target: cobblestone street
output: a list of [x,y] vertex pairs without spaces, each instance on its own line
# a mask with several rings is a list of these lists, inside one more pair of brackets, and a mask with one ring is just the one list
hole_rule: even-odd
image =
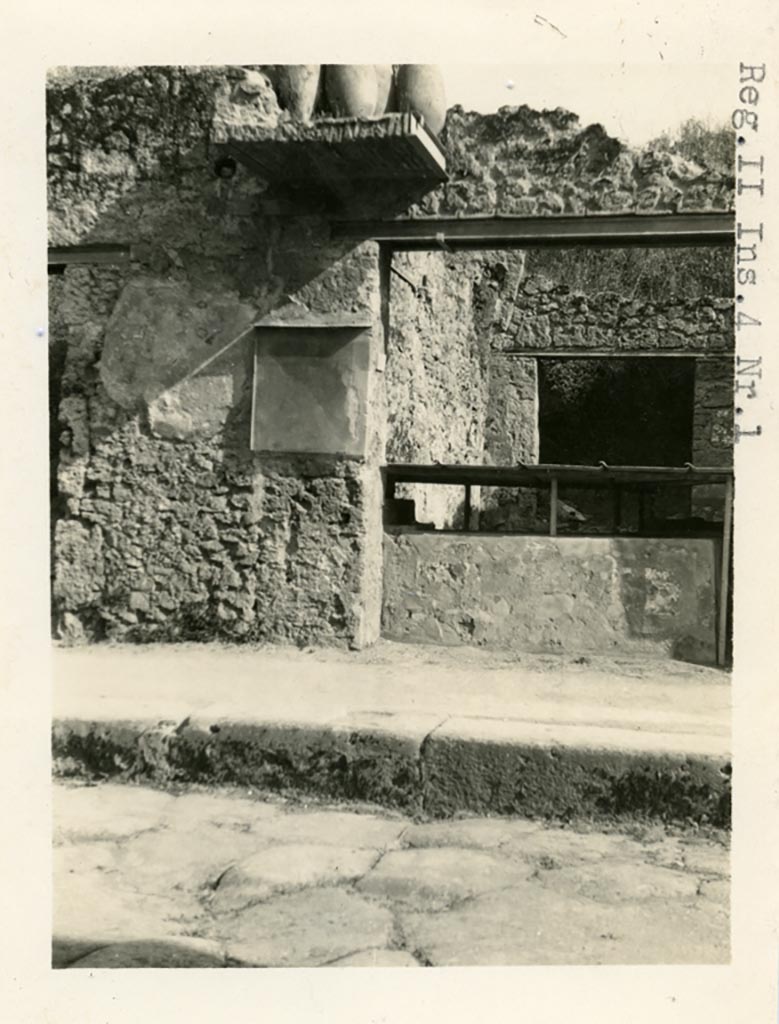
[[180,795],[131,785],[72,785],[60,782],[54,788],[54,967],[407,966],[560,964],[721,963],[729,961],[729,860],[726,833],[681,831],[641,825],[611,831],[556,827],[524,820],[481,818],[421,823],[385,811],[261,801],[249,792],[190,791]]

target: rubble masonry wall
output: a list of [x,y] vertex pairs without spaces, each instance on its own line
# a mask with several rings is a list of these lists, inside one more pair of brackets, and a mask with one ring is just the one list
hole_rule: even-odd
[[[333,244],[323,218],[270,216],[262,205],[266,184],[238,164],[233,178],[215,174],[214,125],[223,117],[272,128],[283,117],[270,84],[257,69],[164,67],[92,72],[83,69],[52,75],[48,91],[50,245],[97,243],[132,246],[130,260],[113,265],[69,266],[52,280],[50,323],[55,350],[53,392],[59,399],[53,570],[53,613],[55,634],[72,642],[100,640],[253,639],[307,644],[365,644],[378,636],[382,571],[380,466],[387,458],[496,459],[502,443],[495,386],[485,368],[485,324],[493,347],[508,314],[503,291],[516,283],[510,273],[492,289],[482,260],[452,280],[445,258],[416,256],[397,263],[414,280],[426,275],[432,301],[425,312],[402,313],[402,281],[392,280],[393,333],[385,340],[387,285],[376,244]],[[484,117],[452,108],[444,133],[451,179],[408,210],[413,215],[495,212],[547,213],[622,209],[727,208],[732,204],[732,176],[693,167],[667,154],[638,154],[565,112],[504,111]],[[288,317],[341,311],[365,316],[373,326],[369,438],[365,459],[262,455],[248,450],[253,320],[271,311]],[[464,321],[470,295],[493,296]],[[510,323],[524,319],[518,306]]]

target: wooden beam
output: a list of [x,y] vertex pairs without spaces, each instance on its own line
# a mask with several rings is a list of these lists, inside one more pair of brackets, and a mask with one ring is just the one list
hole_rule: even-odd
[[292,186],[302,186],[342,200],[342,217],[351,208],[355,187],[373,184],[373,190],[383,190],[389,183],[426,181],[428,188],[448,179],[445,154],[439,143],[417,116],[409,112],[397,112],[374,118],[319,118],[309,124],[286,122],[279,130],[236,125],[216,132],[213,142],[268,182],[286,189]]
[[116,245],[95,244],[91,245],[80,245],[60,247],[49,247],[48,252],[48,265],[53,266],[83,264],[121,264],[129,262],[131,255],[131,247],[127,245]]
[[423,160],[435,170],[430,174],[442,181],[449,180],[446,168],[446,155],[438,138],[430,130],[423,126],[415,114],[409,113],[408,118],[408,131],[414,147],[418,152]]
[[558,481],[557,477],[552,477],[550,485],[550,501],[549,524],[549,534],[553,537],[557,536],[558,512]]
[[643,214],[591,214],[587,215],[515,216],[401,219],[393,220],[336,220],[331,223],[332,236],[339,239],[358,240],[372,239],[400,250],[440,250],[443,241],[450,249],[497,249],[554,246],[621,247],[723,245],[735,245],[735,213],[722,212]]
[[642,486],[652,483],[676,484],[686,486],[701,484],[722,484],[733,478],[733,469],[722,467],[685,467],[593,466],[542,464],[518,466],[446,465],[435,464],[428,465],[392,463],[383,468],[388,483],[420,483],[506,487],[548,485],[554,477],[561,484],[588,487],[601,487],[617,481],[623,487]]
[[733,481],[732,477],[727,480],[723,516],[723,527],[720,562],[720,574],[717,643],[717,665],[724,666],[726,658],[729,611],[729,590],[733,502]]
[[301,308],[300,313],[296,310],[288,315],[274,313],[270,313],[254,322],[253,327],[260,329],[282,329],[286,330],[305,329],[357,329],[362,330],[369,329],[374,325],[368,314],[348,311],[313,312]]

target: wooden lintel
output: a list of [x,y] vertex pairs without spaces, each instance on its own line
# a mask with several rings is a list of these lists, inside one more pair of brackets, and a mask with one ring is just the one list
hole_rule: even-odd
[[733,470],[726,467],[588,466],[576,465],[534,464],[515,466],[449,465],[432,464],[428,465],[392,463],[384,468],[385,479],[396,483],[419,483],[507,487],[545,485],[556,479],[561,484],[584,487],[599,487],[615,483],[628,487],[661,483],[688,486],[703,484],[725,484],[733,479]]
[[363,313],[338,312],[318,313],[313,312],[298,317],[269,314],[254,322],[254,327],[264,329],[356,329],[363,330],[370,329],[373,325],[372,320]]
[[440,250],[443,240],[450,249],[487,249],[524,248],[548,246],[633,247],[664,246],[733,245],[735,236],[735,212],[699,212],[695,213],[557,215],[530,217],[511,216],[401,219],[393,220],[345,220],[332,222],[331,229],[334,238],[356,240],[372,239],[400,250]]

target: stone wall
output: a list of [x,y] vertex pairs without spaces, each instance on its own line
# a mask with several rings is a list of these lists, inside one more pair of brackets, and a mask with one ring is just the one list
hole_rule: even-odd
[[659,355],[667,349],[703,354],[732,352],[734,347],[733,300],[727,297],[708,296],[692,299],[672,295],[664,301],[649,302],[614,292],[596,294],[572,293],[567,285],[554,283],[543,277],[528,276],[524,282],[511,318],[493,340],[494,348],[504,352],[550,351],[555,349],[579,350],[584,357],[591,351],[626,353],[654,351]]
[[[590,338],[588,318],[600,313],[544,291],[519,291],[523,254],[398,256],[395,267],[420,286],[415,294],[393,274],[390,311],[389,270],[374,243],[335,244],[324,216],[271,216],[267,181],[242,166],[219,165],[215,129],[295,133],[261,68],[161,68],[63,71],[52,78],[48,91],[50,245],[98,243],[129,246],[130,258],[115,265],[71,266],[51,280],[52,394],[60,400],[53,440],[56,472],[53,612],[57,635],[74,641],[238,638],[307,643],[369,643],[379,632],[382,567],[380,464],[389,459],[472,461],[515,459],[534,450],[532,361],[500,364],[499,353],[514,344],[529,303],[549,332],[563,332],[561,316]],[[536,113],[523,107],[484,117],[453,108],[443,132],[451,179],[408,207],[408,214],[508,212],[542,214],[581,210],[727,208],[732,205],[732,175],[690,165],[666,154],[638,154],[563,111]],[[368,440],[365,458],[270,455],[249,450],[254,320],[271,312],[291,322],[320,314],[360,315],[372,324]],[[451,494],[420,509],[442,524],[456,521],[459,497]],[[713,324],[702,311],[695,321],[714,347],[723,310]],[[558,300],[558,311],[538,306]]]
[[[419,252],[393,254],[386,372],[387,406],[387,462],[514,465],[517,461],[537,461],[538,446],[536,366],[534,359],[503,359],[494,351],[495,339],[512,313],[514,300],[523,277],[526,254],[516,251],[450,254]],[[396,495],[415,500],[417,520],[443,528],[462,525],[463,488],[398,484]],[[480,506],[478,490],[472,494],[475,509]]]
[[[235,89],[236,73],[228,69],[138,69],[113,77],[71,76],[49,93],[51,242],[57,244],[96,242],[132,245],[132,261],[122,266],[69,267],[52,281],[53,320],[66,326],[67,355],[59,384],[61,444],[57,460],[61,515],[55,527],[54,609],[57,634],[71,640],[240,638],[329,643],[368,643],[378,632],[381,570],[379,461],[383,454],[383,405],[380,388],[372,406],[367,459],[316,459],[250,452],[252,321],[273,309],[282,319],[325,313],[363,314],[374,325],[372,374],[377,374],[383,345],[380,318],[378,248],[369,242],[352,249],[331,245],[327,225],[316,218],[270,219],[258,206],[265,185],[239,167],[232,179],[217,178],[208,139],[221,97]],[[246,100],[256,116],[275,117],[273,93],[259,89]]]
[[610,211],[660,211],[733,209],[734,166],[727,168],[702,167],[676,155],[649,148],[637,151],[609,135],[599,124],[583,126],[576,115],[565,110],[535,111],[526,106],[501,108],[496,114],[482,115],[456,106],[449,110],[442,136],[450,181],[427,195],[413,210],[420,215],[494,214],[540,215]]
[[[418,297],[393,278],[388,376],[390,399],[388,460],[508,464],[539,459],[537,365],[533,358],[517,358],[518,351],[563,348],[634,350],[677,348],[703,352],[733,351],[733,254],[725,250],[556,250],[483,254],[396,254],[396,265],[416,281],[427,277],[429,288]],[[453,216],[495,213],[544,216],[565,213],[731,209],[733,205],[734,167],[701,167],[676,155],[649,149],[638,152],[606,134],[599,125],[582,126],[574,113],[506,107],[488,116],[453,107],[442,133],[450,179],[408,209],[411,216]],[[505,530],[537,518],[535,495],[492,489],[472,497],[486,527]],[[460,489],[417,486],[400,487],[397,494],[416,499],[418,520],[440,526],[460,525],[462,505]],[[695,412],[696,439],[721,425],[727,413],[722,409],[716,422],[706,413]],[[725,361],[707,368],[725,391],[732,383],[732,366]],[[470,366],[471,387],[464,395],[458,390],[463,367]],[[471,316],[459,299],[472,281]],[[428,382],[448,371],[451,360],[452,372],[439,391]],[[440,407],[447,414],[446,429],[430,413]],[[399,382],[419,377],[417,390]],[[467,443],[459,435],[463,424],[471,431]],[[461,397],[459,415],[449,415]],[[450,311],[465,320],[446,319]],[[481,454],[473,443],[482,436]]]
[[[484,460],[487,433],[490,429],[489,403],[490,375],[489,349],[491,325],[497,297],[509,272],[506,263],[521,273],[521,258],[508,256],[502,261],[493,259],[489,254],[394,253],[390,283],[390,318],[385,375],[388,413],[386,457],[388,462],[481,464]],[[396,496],[415,499],[417,519],[442,528],[462,522],[462,488],[399,484]]]
[[[730,356],[734,349],[732,254],[729,250],[623,250],[589,251],[583,249],[470,254],[396,253],[394,265],[408,280],[393,275],[386,379],[389,403],[387,461],[484,463],[502,465],[540,460],[538,369],[533,353],[578,352],[585,356],[673,351],[720,358],[697,361],[696,400],[692,416],[693,446],[687,457],[701,465],[732,465],[733,365]],[[490,489],[473,495],[482,528],[503,530],[535,526],[538,516],[533,493]],[[416,500],[418,521],[442,527],[461,525],[462,489],[406,484],[397,494]],[[707,494],[694,492],[693,512],[715,517],[721,505],[721,488]],[[612,508],[606,500],[609,530]]]
[[[732,364],[725,366],[718,362],[706,363],[700,361],[696,367],[693,432],[693,463],[703,466],[733,466],[734,456],[735,403],[734,398],[734,368]],[[695,515],[709,519],[721,519],[723,514],[722,488],[714,486],[700,486],[693,489],[692,500],[692,510]]]
[[386,381],[388,404],[387,461],[479,461],[483,450],[486,397],[485,383],[487,347],[474,310],[473,295],[483,269],[480,261],[474,257],[410,252],[393,254],[390,293],[390,330],[388,339]]
[[715,656],[716,586],[715,542],[707,539],[676,539],[537,537],[388,532],[385,536],[385,590],[383,636],[405,642],[457,645],[463,644],[542,652],[647,653],[713,664]]
[[[551,255],[544,251],[528,252],[525,274],[510,316],[492,330],[492,376],[508,375],[519,356],[523,369],[533,364],[528,355],[535,351],[553,355],[555,351],[624,355],[669,350],[714,358],[696,360],[694,405],[692,412],[692,462],[702,466],[733,466],[734,401],[734,344],[733,253],[727,250],[635,250],[604,253],[569,250]],[[721,518],[722,487],[694,489],[691,513],[708,518]]]

